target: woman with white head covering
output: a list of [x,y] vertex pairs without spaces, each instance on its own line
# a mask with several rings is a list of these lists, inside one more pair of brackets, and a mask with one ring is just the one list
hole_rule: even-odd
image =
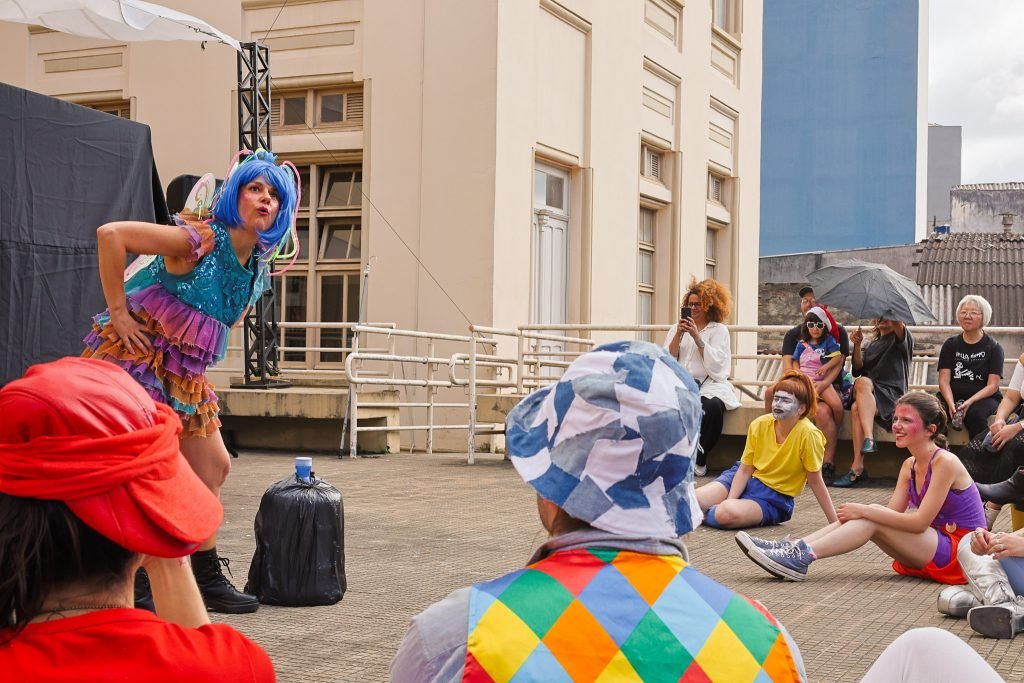
[[392,665],[391,681],[450,681],[663,680],[794,681],[806,679],[799,651],[783,628],[765,608],[706,577],[689,564],[686,548],[680,538],[700,524],[701,514],[693,489],[693,456],[698,443],[701,406],[697,384],[664,349],[641,341],[605,345],[575,360],[557,384],[540,389],[524,399],[507,417],[507,448],[518,474],[536,490],[539,519],[550,537],[532,556],[526,568],[456,591],[414,618]]

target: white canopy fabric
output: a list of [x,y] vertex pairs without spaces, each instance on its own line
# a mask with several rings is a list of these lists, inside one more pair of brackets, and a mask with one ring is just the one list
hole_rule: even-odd
[[39,25],[58,31],[81,36],[124,41],[177,40],[202,41],[217,40],[239,50],[239,41],[195,17],[144,0],[0,0],[0,20]]

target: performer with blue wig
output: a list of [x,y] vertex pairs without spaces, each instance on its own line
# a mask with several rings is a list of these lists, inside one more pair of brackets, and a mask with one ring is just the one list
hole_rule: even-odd
[[[273,153],[241,151],[245,157],[231,169],[208,216],[205,202],[193,198],[203,188],[212,196],[212,176],[200,182],[173,226],[130,221],[112,222],[98,228],[99,275],[108,309],[94,317],[83,356],[107,360],[126,370],[153,399],[172,407],[183,423],[181,450],[199,478],[217,495],[229,474],[231,459],[219,432],[217,397],[206,378],[207,369],[225,357],[230,329],[269,287],[270,262],[279,255],[297,257],[294,222],[299,199],[298,172],[289,161],[277,166]],[[208,610],[242,614],[258,609],[257,598],[237,591],[221,571],[229,561],[217,555],[215,534],[192,557],[192,567]],[[149,590],[142,575],[137,582],[143,604]],[[128,253],[142,255],[126,271],[123,267]],[[296,246],[289,255],[281,253],[290,240]]]

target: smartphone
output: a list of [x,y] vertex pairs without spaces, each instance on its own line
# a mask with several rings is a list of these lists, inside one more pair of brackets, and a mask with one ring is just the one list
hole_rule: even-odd
[[683,306],[680,310],[680,320],[684,320],[692,317],[692,311],[691,307]]

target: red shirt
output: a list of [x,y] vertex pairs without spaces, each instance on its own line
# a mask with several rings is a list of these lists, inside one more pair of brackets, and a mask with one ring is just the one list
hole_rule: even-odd
[[227,625],[207,625],[197,628],[186,628],[166,622],[149,612],[137,609],[107,609],[67,618],[30,624],[9,643],[0,647],[0,670],[3,680],[10,683],[36,682],[73,683],[138,682],[157,683],[174,681],[232,683],[274,683],[275,677],[272,662],[261,648]]

